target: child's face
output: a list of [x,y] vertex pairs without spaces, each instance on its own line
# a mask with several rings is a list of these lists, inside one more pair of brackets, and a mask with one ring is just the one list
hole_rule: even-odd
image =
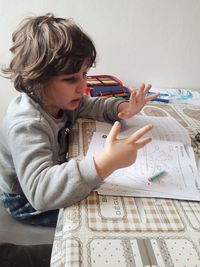
[[86,76],[88,69],[87,65],[84,63],[81,68],[79,72],[72,74],[65,74],[54,77],[50,80],[45,88],[44,102],[43,102],[45,110],[51,115],[56,118],[59,117],[60,112],[59,111],[63,109],[72,110],[76,109],[79,105],[84,92],[86,88]]

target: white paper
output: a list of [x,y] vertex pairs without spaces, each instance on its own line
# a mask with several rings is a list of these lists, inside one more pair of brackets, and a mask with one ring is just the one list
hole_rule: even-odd
[[[151,132],[147,134],[149,136],[156,140],[177,141],[182,143],[186,145],[191,145],[191,141],[189,136],[185,128],[178,123],[177,122],[174,118],[170,117],[158,117],[152,116],[136,115],[130,119],[124,120],[120,123],[122,123],[122,127],[121,136],[129,136],[136,131],[142,127],[148,124],[152,124],[154,127]],[[101,132],[106,133],[108,134],[112,126],[111,124],[102,122],[97,122],[96,127],[97,132]]]
[[[176,123],[176,121],[166,118],[164,122],[162,121],[151,119],[157,117],[146,118],[142,118],[146,116],[137,116],[136,120],[129,120],[121,133],[121,136],[126,136],[131,134],[137,128],[141,128],[141,124],[145,125],[148,118],[148,124],[152,120],[154,125],[153,141],[138,151],[137,161],[132,165],[126,168],[119,169],[112,173],[97,190],[99,194],[145,197],[159,197],[179,199],[200,200],[200,179],[198,172],[192,147],[188,145],[183,145],[181,142],[167,141],[173,136],[174,139],[180,138],[186,144],[188,143],[188,138],[187,133],[181,131],[183,127]],[[99,152],[103,149],[107,134],[110,131],[105,128],[101,127],[107,133],[102,133],[98,132],[94,133],[93,137],[90,144],[87,155],[93,155]],[[162,170],[166,173],[152,182],[147,181],[149,177]],[[133,129],[131,129],[131,124],[133,124]],[[160,139],[164,139],[166,141],[161,141]]]

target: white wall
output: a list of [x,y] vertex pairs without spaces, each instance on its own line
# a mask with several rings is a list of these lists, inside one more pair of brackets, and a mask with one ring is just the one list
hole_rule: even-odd
[[[112,74],[117,76],[123,81],[125,85],[136,86],[142,82],[151,83],[154,87],[173,88],[187,88],[200,90],[200,77],[199,73],[200,67],[200,0],[84,0],[36,0],[32,1],[24,0],[0,0],[0,64],[8,64],[10,56],[9,49],[11,45],[11,35],[20,21],[25,17],[32,15],[41,15],[51,11],[57,16],[68,18],[73,17],[93,39],[98,52],[98,60],[96,68],[89,73],[93,74]],[[16,94],[10,83],[4,79],[0,78],[0,120],[5,111],[6,107],[12,96]]]

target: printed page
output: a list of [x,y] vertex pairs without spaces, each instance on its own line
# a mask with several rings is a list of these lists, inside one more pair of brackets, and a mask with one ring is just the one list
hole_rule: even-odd
[[[186,152],[184,145],[179,142],[163,141],[156,140],[151,142],[142,149],[139,150],[136,162],[129,167],[120,169],[113,172],[97,190],[99,194],[119,195],[128,196],[155,197],[160,197],[180,199],[200,200],[200,183],[195,160],[193,151],[191,147],[188,147]],[[95,132],[94,134],[89,147],[87,155],[93,155],[99,152],[103,149],[107,135],[104,133]],[[165,174],[151,182],[147,179],[160,171],[164,171]]]
[[[156,140],[171,141],[177,141],[182,143],[186,145],[191,145],[191,141],[186,129],[179,124],[174,118],[170,117],[159,117],[149,116],[137,115],[133,117],[133,118],[125,120],[122,121],[122,130],[120,135],[121,137],[125,136],[129,136],[137,130],[144,126],[148,124],[153,124],[154,128],[147,135],[151,137]],[[110,129],[111,129],[112,125],[108,123],[97,122],[97,132],[99,131],[100,132],[109,133]]]

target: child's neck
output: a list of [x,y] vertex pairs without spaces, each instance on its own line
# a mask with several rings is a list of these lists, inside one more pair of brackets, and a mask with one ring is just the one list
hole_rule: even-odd
[[47,113],[53,117],[53,118],[58,119],[62,117],[63,115],[63,110],[61,109],[59,110],[51,108],[53,107],[47,106],[43,106],[43,107]]

